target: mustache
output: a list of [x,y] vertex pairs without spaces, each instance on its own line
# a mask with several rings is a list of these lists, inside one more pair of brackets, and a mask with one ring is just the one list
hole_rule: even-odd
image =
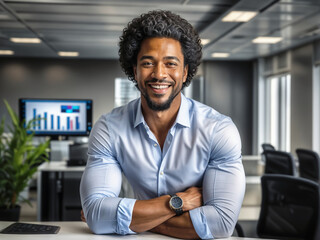
[[171,85],[175,85],[174,84],[172,81],[170,81],[163,79],[158,79],[154,78],[149,80],[148,80],[144,83],[148,84],[153,83],[166,83]]

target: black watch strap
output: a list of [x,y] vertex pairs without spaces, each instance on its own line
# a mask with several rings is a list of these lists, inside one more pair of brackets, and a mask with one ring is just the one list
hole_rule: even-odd
[[183,214],[183,212],[182,208],[178,209],[175,209],[176,215],[179,216]]

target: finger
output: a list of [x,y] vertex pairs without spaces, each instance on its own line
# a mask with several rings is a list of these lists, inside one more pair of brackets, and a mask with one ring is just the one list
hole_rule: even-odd
[[86,218],[85,218],[83,210],[81,210],[81,220],[84,222],[86,222]]

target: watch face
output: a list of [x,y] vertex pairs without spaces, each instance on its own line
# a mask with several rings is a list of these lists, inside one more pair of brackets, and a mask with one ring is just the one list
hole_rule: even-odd
[[173,208],[178,209],[182,207],[183,202],[181,198],[177,196],[173,197],[171,199],[171,204]]

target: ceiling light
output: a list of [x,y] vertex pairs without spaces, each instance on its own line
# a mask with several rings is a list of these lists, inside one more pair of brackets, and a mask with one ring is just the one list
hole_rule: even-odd
[[258,37],[254,39],[253,38],[252,42],[258,44],[274,44],[281,41],[283,39],[280,37]]
[[204,45],[208,44],[210,41],[210,39],[201,39],[201,44]]
[[10,50],[0,50],[0,55],[13,55],[14,53],[14,51]]
[[41,43],[41,39],[37,38],[10,38],[10,42],[11,41],[15,43]]
[[220,52],[216,52],[211,55],[211,56],[215,58],[225,58],[229,57],[230,54],[228,53]]
[[71,57],[75,57],[79,56],[79,52],[71,52],[59,51],[58,54],[60,56]]
[[258,13],[259,12],[251,11],[231,11],[230,13],[225,16],[222,20],[222,22],[247,22],[257,15]]

